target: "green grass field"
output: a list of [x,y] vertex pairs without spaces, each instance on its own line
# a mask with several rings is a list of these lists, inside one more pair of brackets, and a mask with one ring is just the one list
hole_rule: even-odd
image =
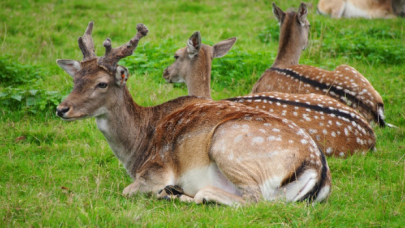
[[[204,43],[211,44],[237,35],[238,41],[228,55],[213,62],[212,79],[213,98],[218,99],[247,94],[263,71],[271,65],[276,55],[279,29],[271,10],[271,1],[234,0],[230,1],[158,1],[108,1],[24,0],[20,1],[2,0],[0,6],[0,227],[91,227],[176,226],[221,227],[242,226],[263,227],[274,226],[301,227],[404,227],[405,221],[405,19],[375,20],[358,19],[346,20],[333,20],[316,14],[312,7],[308,18],[311,23],[310,47],[302,54],[300,62],[331,70],[341,64],[349,64],[362,73],[380,93],[385,103],[386,121],[400,128],[374,128],[377,135],[377,152],[354,156],[347,159],[328,158],[333,180],[332,194],[327,202],[321,204],[266,202],[237,208],[213,205],[198,205],[156,200],[155,196],[141,195],[126,197],[121,194],[123,190],[132,181],[113,154],[93,119],[74,122],[64,122],[55,116],[55,107],[72,88],[72,78],[56,65],[56,59],[83,59],[76,39],[82,35],[89,21],[95,21],[93,36],[98,56],[104,54],[102,43],[106,37],[111,37],[114,48],[126,42],[136,33],[136,23],[144,23],[149,29],[149,35],[142,39],[134,55],[122,61],[131,71],[128,86],[137,103],[144,106],[155,105],[188,93],[184,85],[167,85],[162,78],[163,70],[172,63],[175,50],[184,46],[191,34],[197,30],[201,32]],[[275,1],[281,8],[298,7],[300,1]]]

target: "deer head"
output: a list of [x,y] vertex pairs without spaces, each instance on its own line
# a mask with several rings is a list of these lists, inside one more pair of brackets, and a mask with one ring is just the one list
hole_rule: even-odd
[[131,55],[136,48],[140,39],[148,34],[148,29],[142,24],[137,24],[137,33],[128,43],[116,48],[112,48],[110,38],[106,39],[103,44],[106,49],[105,55],[101,57],[97,57],[95,53],[93,40],[91,36],[94,22],[90,22],[83,36],[78,38],[78,43],[83,55],[83,59],[81,62],[74,60],[57,60],[57,64],[67,72],[74,80],[74,86],[73,90],[69,95],[57,108],[56,114],[67,121],[99,116],[105,114],[106,110],[114,106],[117,95],[122,92],[129,75],[128,70],[124,67],[117,64],[120,59]]
[[[224,40],[212,46],[206,45],[201,43],[201,37],[200,32],[197,31],[191,36],[187,42],[187,46],[176,51],[174,55],[175,61],[173,64],[166,68],[163,74],[163,78],[170,83],[180,83],[184,82],[187,83],[189,95],[196,95],[210,97],[210,90],[202,87],[198,84],[204,83],[203,84],[210,83],[211,67],[213,58],[220,58],[227,54],[238,38],[235,37]],[[193,84],[188,83],[192,79]]]
[[278,54],[275,61],[274,60],[273,66],[280,65],[294,65],[298,64],[301,52],[303,50],[307,47],[308,43],[308,39],[310,27],[310,23],[307,19],[308,10],[306,4],[302,3],[299,7],[298,12],[284,12],[278,7],[273,2],[273,12],[278,22],[280,27],[280,31],[279,44]]

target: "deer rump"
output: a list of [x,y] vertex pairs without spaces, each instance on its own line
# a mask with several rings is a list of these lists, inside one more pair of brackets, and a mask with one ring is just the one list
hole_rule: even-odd
[[[290,201],[299,201],[307,199],[318,201],[324,200],[329,193],[329,181],[328,169],[324,155],[317,147],[310,137],[294,124],[289,121],[249,107],[228,102],[209,102],[203,104],[191,105],[168,116],[156,130],[154,145],[159,145],[154,152],[160,156],[163,164],[170,164],[171,168],[175,174],[175,184],[181,187],[186,195],[193,196],[200,190],[209,186],[215,187],[250,201],[256,202],[263,198],[268,200],[283,199]],[[297,142],[303,147],[297,148]],[[212,116],[218,116],[214,121]]]

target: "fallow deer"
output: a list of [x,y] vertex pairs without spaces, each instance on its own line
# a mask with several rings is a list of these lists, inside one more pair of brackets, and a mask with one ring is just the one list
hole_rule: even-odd
[[[124,67],[116,64],[119,60],[132,54],[141,38],[147,34],[148,30],[144,25],[138,23],[136,36],[128,43],[113,49],[109,37],[104,43],[107,52],[101,57],[95,56],[93,40],[91,34],[93,26],[92,21],[87,28],[84,36],[79,38],[79,46],[83,54],[82,62],[71,60],[57,60],[58,65],[74,78],[74,88],[68,96],[57,108],[57,115],[66,121],[95,117],[98,129],[102,132],[114,154],[122,163],[134,182],[124,189],[124,195],[132,195],[140,192],[157,193],[159,198],[177,197],[182,201],[199,203],[212,201],[221,204],[229,205],[256,202],[262,199],[271,200],[277,199],[289,201],[298,201],[307,200],[324,201],[330,193],[331,181],[330,171],[324,155],[307,133],[289,120],[274,116],[266,112],[228,101],[216,101],[192,96],[181,97],[153,107],[141,107],[134,102],[127,88],[128,70]],[[176,196],[170,195],[181,192]]]
[[402,16],[403,12],[404,1],[400,0],[320,0],[317,6],[317,9],[320,14],[332,16],[330,17],[335,18],[351,18],[360,17],[369,19],[380,18],[392,18],[396,16]]
[[274,91],[290,93],[299,93],[304,94],[313,93],[326,95],[335,99],[357,110],[365,117],[368,122],[374,122],[383,127],[386,125],[384,118],[384,106],[382,98],[365,77],[352,67],[345,65],[338,66],[334,71],[329,71],[315,67],[306,65],[298,65],[301,50],[305,48],[308,42],[309,23],[307,19],[307,9],[305,4],[301,3],[298,13],[294,12],[284,12],[273,3],[273,12],[280,25],[280,33],[278,53],[273,65],[263,73],[252,89],[252,93],[256,93]]
[[[264,110],[290,120],[294,122],[309,133],[320,148],[329,156],[345,157],[356,152],[366,152],[374,147],[376,138],[372,128],[364,118],[351,108],[327,96],[315,94],[293,94],[274,92],[264,92],[258,94],[226,99],[227,100],[241,103],[248,106]],[[176,51],[174,56],[176,61],[164,70],[163,77],[168,83],[181,82],[185,82],[187,86],[189,95],[200,96],[210,98],[210,83],[212,60],[216,57],[225,55],[230,49],[235,42],[237,38],[231,38],[220,42],[211,47],[201,43],[201,36],[199,32],[195,32],[187,42],[187,46]]]

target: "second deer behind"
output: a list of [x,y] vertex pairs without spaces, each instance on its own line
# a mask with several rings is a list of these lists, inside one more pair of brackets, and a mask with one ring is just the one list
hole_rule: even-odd
[[373,122],[383,127],[386,125],[384,114],[384,106],[382,98],[367,79],[354,68],[346,65],[339,66],[333,71],[329,71],[315,67],[306,65],[298,65],[301,52],[306,46],[308,41],[309,23],[307,19],[308,10],[305,4],[301,3],[298,12],[284,12],[273,3],[273,12],[280,25],[280,33],[278,54],[271,68],[267,69],[253,87],[252,93],[256,93],[272,91],[307,94],[312,93],[326,95],[343,103],[359,111],[369,122]]

